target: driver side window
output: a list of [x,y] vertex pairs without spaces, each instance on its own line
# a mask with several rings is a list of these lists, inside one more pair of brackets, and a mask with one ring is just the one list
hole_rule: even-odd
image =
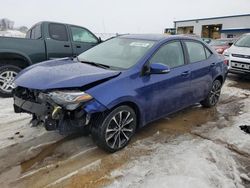
[[183,51],[181,43],[178,41],[174,41],[176,42],[171,42],[164,45],[154,54],[150,61],[150,63],[161,63],[167,65],[171,68],[177,67],[185,64]]
[[98,41],[96,37],[88,31],[86,29],[78,27],[72,26],[70,27],[71,29],[73,40],[75,42],[81,42],[94,43],[98,43]]

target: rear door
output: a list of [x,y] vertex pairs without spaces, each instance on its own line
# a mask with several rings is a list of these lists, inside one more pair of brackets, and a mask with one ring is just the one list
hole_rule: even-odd
[[34,26],[28,31],[26,35],[26,39],[19,43],[20,42],[15,42],[15,46],[18,47],[19,47],[20,50],[29,56],[32,62],[33,63],[42,62],[40,61],[45,61],[47,58],[46,54],[46,50],[42,34],[42,24],[39,23]]
[[88,30],[84,28],[76,26],[69,26],[69,31],[70,29],[72,43],[73,51],[74,55],[78,55],[87,50],[98,44],[99,42],[98,38],[92,33]]
[[192,96],[192,100],[189,102],[194,103],[199,102],[205,98],[208,93],[212,83],[213,74],[213,70],[215,66],[215,63],[213,63],[213,59],[212,52],[204,45],[201,42],[192,40],[186,40],[185,42],[186,50],[189,62],[189,66],[191,71],[191,78]]
[[48,35],[46,39],[45,37],[45,41],[47,49],[47,53],[48,59],[52,59],[65,57],[69,57],[73,56],[73,53],[69,35],[68,34],[67,27],[63,24],[53,23],[49,23],[47,27],[48,31]]
[[169,73],[163,74],[152,74],[143,76],[142,78],[145,85],[141,90],[142,94],[140,95],[144,96],[145,103],[147,107],[146,114],[146,121],[148,122],[178,110],[187,106],[190,94],[190,71],[188,65],[185,64],[185,57],[183,51],[183,47],[180,41],[176,41],[168,42],[159,49],[153,56],[149,61],[149,63],[160,63],[168,65],[171,69]]

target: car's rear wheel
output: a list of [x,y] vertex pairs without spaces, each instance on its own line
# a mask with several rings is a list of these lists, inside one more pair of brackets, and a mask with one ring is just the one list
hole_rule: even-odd
[[99,147],[109,152],[115,152],[125,147],[129,142],[134,134],[136,129],[137,119],[136,115],[134,111],[131,107],[127,106],[123,105],[125,106],[120,106],[116,108],[110,112],[105,114],[99,114],[95,119],[92,126],[92,135],[93,139]]
[[5,66],[0,66],[0,96],[3,97],[11,97],[12,95],[12,89],[13,91],[14,86],[13,82],[16,76],[20,71],[21,69],[19,67],[11,65],[3,65]]
[[220,80],[215,80],[212,85],[212,87],[208,95],[205,99],[206,100],[201,101],[201,105],[208,108],[211,107],[215,106],[218,103],[221,91],[222,84]]

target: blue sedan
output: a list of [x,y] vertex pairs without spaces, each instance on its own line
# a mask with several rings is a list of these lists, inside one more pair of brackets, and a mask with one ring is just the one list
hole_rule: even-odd
[[222,86],[226,78],[227,67],[222,58],[211,48],[200,40],[183,36],[147,35],[125,35],[108,40],[88,50],[75,58],[67,58],[48,61],[31,66],[22,71],[16,78],[14,92],[14,109],[16,113],[31,113],[33,118],[30,122],[34,125],[43,124],[47,130],[58,130],[63,134],[76,131],[91,135],[98,146],[109,152],[114,152],[125,147],[138,129],[153,121],[199,102],[204,107],[214,107],[219,99]]

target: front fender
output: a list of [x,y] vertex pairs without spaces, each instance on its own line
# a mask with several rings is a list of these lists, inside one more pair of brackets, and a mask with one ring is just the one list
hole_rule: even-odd
[[124,97],[126,96],[119,98],[113,101],[106,106],[104,105],[100,102],[96,100],[93,100],[87,103],[84,107],[85,112],[86,112],[89,114],[93,114],[95,113],[102,112],[113,109],[115,107],[124,104],[133,104],[134,107],[135,105],[137,109],[139,114],[138,114],[140,118],[139,119],[139,127],[141,127],[145,124],[144,119],[145,116],[142,109],[142,106],[135,101],[133,97],[128,96]]
[[96,100],[93,100],[91,101],[86,104],[85,103],[84,110],[89,114],[91,114],[99,112],[103,112],[109,109],[102,104]]
[[113,101],[112,101],[105,106],[109,109],[115,108],[113,107],[120,105],[118,104],[127,103],[131,103],[135,104],[140,110],[142,108],[140,104],[136,101],[135,101],[134,97],[130,96],[125,96],[118,98]]
[[109,103],[107,106],[108,109],[111,109],[117,106],[125,104],[129,105],[131,104],[136,107],[138,111],[137,112],[139,116],[139,127],[143,127],[141,126],[145,125],[145,114],[143,110],[142,110],[143,108],[141,104],[137,101],[136,101],[134,97],[130,96],[125,96],[118,98],[115,100]]

